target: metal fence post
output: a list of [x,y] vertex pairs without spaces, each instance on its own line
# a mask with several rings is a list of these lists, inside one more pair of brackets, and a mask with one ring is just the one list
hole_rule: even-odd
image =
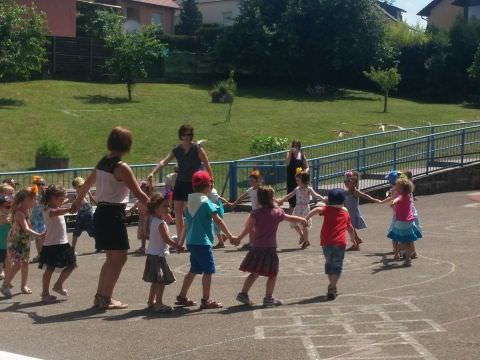
[[396,170],[397,168],[397,143],[394,143],[393,146],[393,169],[391,170]]
[[431,140],[431,136],[428,136],[427,140],[427,144],[425,156],[426,162],[426,172],[427,176],[429,174],[430,158],[430,154]]
[[230,184],[229,191],[230,192],[229,196],[231,201],[232,201],[236,200],[238,196],[237,181],[237,165],[236,161],[232,161],[229,165],[230,180]]
[[316,161],[315,159],[314,172],[314,187],[315,191],[318,191],[319,189],[320,179],[320,161],[318,158]]
[[465,129],[462,129],[461,136],[461,165],[463,168],[464,163],[465,149]]
[[432,126],[431,131],[430,152],[430,160],[433,164],[433,162],[435,158],[435,128],[436,127]]

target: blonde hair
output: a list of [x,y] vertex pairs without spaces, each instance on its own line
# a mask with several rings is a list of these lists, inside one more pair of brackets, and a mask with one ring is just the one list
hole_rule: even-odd
[[412,193],[413,191],[413,185],[411,181],[406,178],[400,178],[396,181],[396,185],[399,185],[402,190],[403,193],[408,194]]
[[28,187],[21,190],[15,194],[12,205],[11,212],[13,214],[12,219],[12,221],[16,212],[22,205],[24,201],[28,198],[35,199],[36,195],[32,188],[33,187]]
[[262,186],[258,188],[257,193],[258,203],[264,208],[275,208],[274,197],[274,189],[269,186]]
[[11,186],[5,183],[1,184],[0,185],[0,195],[6,195],[13,194],[15,191],[15,189]]

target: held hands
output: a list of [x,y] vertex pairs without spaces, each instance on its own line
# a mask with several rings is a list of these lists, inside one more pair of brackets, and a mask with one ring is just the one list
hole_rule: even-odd
[[177,244],[175,246],[177,250],[177,253],[185,253],[186,251],[185,247],[181,245]]
[[230,239],[230,243],[235,246],[238,246],[239,245],[241,241],[239,237],[237,236],[232,236]]
[[299,223],[304,227],[308,227],[308,223],[307,219],[302,219]]

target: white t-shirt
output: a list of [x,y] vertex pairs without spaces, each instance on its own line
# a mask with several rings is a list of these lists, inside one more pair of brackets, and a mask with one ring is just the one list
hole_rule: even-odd
[[[164,224],[164,221],[155,216],[153,216],[150,224],[149,241],[146,253],[147,254],[165,257],[170,254],[169,249],[169,245],[165,243],[164,239],[163,239],[159,230],[159,226]],[[168,227],[166,227],[167,233],[168,235]]]
[[63,244],[68,244],[68,238],[66,228],[66,224],[64,216],[50,216],[51,208],[47,207],[47,208],[43,210],[43,215],[44,221],[46,228],[46,236],[43,245],[47,246]]
[[257,193],[257,189],[250,187],[247,191],[251,204],[252,208],[252,212],[254,210],[256,210],[259,208],[258,201]]

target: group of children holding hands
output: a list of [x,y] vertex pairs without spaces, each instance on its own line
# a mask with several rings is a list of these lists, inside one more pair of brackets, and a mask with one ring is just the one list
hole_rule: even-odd
[[[359,250],[362,240],[356,232],[367,227],[359,209],[359,199],[377,203],[389,202],[393,208],[393,219],[387,235],[393,242],[394,257],[397,261],[403,253],[405,266],[410,266],[415,255],[414,242],[422,237],[417,214],[413,201],[413,182],[409,173],[392,172],[386,177],[393,187],[385,200],[378,200],[358,190],[360,174],[351,170],[345,174],[345,189],[331,189],[325,198],[314,191],[310,184],[310,174],[299,169],[296,176],[297,186],[294,191],[280,199],[276,199],[272,188],[261,184],[261,178],[258,170],[254,170],[250,177],[250,189],[232,204],[220,197],[213,187],[212,180],[207,171],[196,171],[192,179],[193,193],[189,195],[185,212],[186,226],[177,239],[170,235],[167,224],[171,222],[170,207],[171,198],[168,194],[154,193],[150,183],[142,184],[150,199],[147,207],[137,205],[140,213],[139,238],[143,240],[140,250],[147,255],[142,279],[151,284],[148,300],[148,307],[157,312],[169,312],[174,309],[163,302],[164,287],[175,282],[175,277],[168,264],[167,257],[172,249],[178,252],[189,251],[190,267],[174,304],[181,306],[196,306],[196,302],[187,296],[196,275],[202,275],[202,297],[200,308],[205,309],[221,308],[222,304],[210,296],[212,276],[215,272],[214,245],[216,234],[221,248],[227,239],[237,247],[248,234],[247,253],[238,270],[249,273],[237,297],[238,302],[248,305],[254,304],[248,293],[260,275],[267,278],[264,306],[277,306],[283,303],[273,296],[279,269],[279,259],[277,253],[277,233],[280,222],[288,221],[299,235],[299,243],[303,250],[310,245],[309,231],[314,218],[321,215],[324,219],[320,235],[320,241],[325,259],[325,272],[329,280],[327,298],[332,301],[337,295],[337,282],[342,272],[345,250]],[[83,201],[77,216],[77,223],[74,233],[73,247],[68,241],[64,215],[73,209],[64,206],[66,202],[66,191],[56,186],[37,182],[37,188],[27,188],[14,193],[14,188],[4,183],[0,188],[0,262],[4,263],[1,274],[4,279],[0,292],[6,297],[11,297],[12,279],[21,270],[21,293],[31,294],[27,284],[30,247],[30,237],[37,239],[41,245],[38,262],[40,268],[46,267],[42,282],[42,302],[54,302],[57,298],[50,291],[62,296],[69,296],[64,284],[76,266],[75,247],[78,236],[85,230],[94,237],[92,222],[92,206],[96,203],[90,193]],[[247,197],[252,202],[252,210],[240,234],[233,235],[223,220],[224,203],[235,206]],[[43,218],[43,227],[34,227],[32,212],[33,207],[40,207]],[[296,205],[290,216],[279,205],[288,200],[296,195]],[[51,290],[50,282],[55,268],[63,269]],[[321,200],[321,205],[310,211],[310,198]],[[77,189],[83,185],[82,179],[76,178],[73,184]],[[347,233],[353,245],[347,249]],[[41,202],[37,203],[40,185],[42,196]]]

